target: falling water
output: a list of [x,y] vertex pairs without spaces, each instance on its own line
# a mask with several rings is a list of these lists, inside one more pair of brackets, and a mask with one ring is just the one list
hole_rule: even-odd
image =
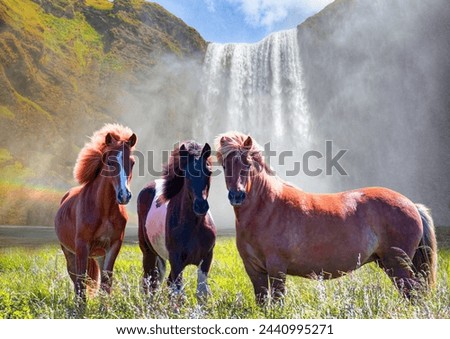
[[239,130],[254,135],[261,142],[267,142],[274,138],[279,140],[286,136],[304,144],[307,139],[309,126],[309,117],[305,97],[301,63],[296,29],[274,33],[257,43],[222,44],[214,43],[209,44],[205,58],[204,65],[202,97],[204,108],[204,116],[209,123],[204,127],[204,136],[211,136],[211,125],[214,126],[213,131]]
[[[224,44],[210,43],[201,66],[196,60],[181,60],[167,57],[154,67],[151,75],[138,91],[130,90],[131,95],[124,99],[125,122],[139,135],[139,148],[155,150],[152,167],[160,170],[163,159],[158,150],[170,150],[177,141],[191,139],[212,144],[215,136],[228,130],[237,130],[251,134],[262,146],[268,142],[279,157],[271,159],[271,165],[279,176],[310,192],[334,192],[366,186],[385,186],[401,192],[413,200],[431,206],[437,224],[448,225],[450,208],[448,171],[450,167],[449,146],[449,101],[448,91],[449,49],[448,0],[410,1],[407,6],[403,0],[379,0],[370,2],[356,1],[336,1],[319,15],[292,30],[275,33],[256,44]],[[233,227],[234,215],[227,200],[224,179],[221,174],[213,178],[210,197],[211,210],[220,227]],[[349,175],[343,176],[334,169],[331,175],[308,176],[303,169],[305,152],[309,150],[317,151],[324,155],[321,159],[312,158],[308,168],[326,170],[326,140],[333,140],[333,156],[340,150],[349,150],[340,163]],[[149,174],[132,180],[137,192],[149,179]],[[290,161],[301,162],[302,168],[293,175]],[[281,151],[292,151],[290,159],[281,158]]]
[[[209,43],[203,65],[202,86],[200,91],[202,112],[201,126],[197,126],[193,134],[203,140],[212,140],[217,134],[232,130],[237,130],[252,135],[262,146],[269,142],[271,149],[280,152],[284,150],[293,151],[296,156],[309,147],[309,138],[310,118],[304,90],[303,72],[297,35],[297,29],[276,32],[255,44],[240,43],[236,44]],[[219,215],[225,228],[233,225],[233,215],[224,199],[227,195],[224,184],[224,180],[221,176],[215,179],[210,197],[213,215]],[[291,158],[281,164],[276,160],[270,162],[271,167],[275,169],[280,176],[285,177],[286,165],[295,159]]]

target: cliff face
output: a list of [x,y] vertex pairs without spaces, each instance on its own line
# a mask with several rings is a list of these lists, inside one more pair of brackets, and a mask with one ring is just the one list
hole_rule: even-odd
[[398,190],[413,200],[430,205],[437,224],[450,226],[450,181],[447,176],[450,165],[450,101],[449,90],[450,68],[450,27],[448,23],[450,8],[446,0],[428,1],[375,0],[370,2],[361,0],[337,0],[315,16],[310,18],[297,28],[304,70],[307,96],[313,122],[313,133],[316,140],[332,140],[337,148],[349,149],[343,161],[349,175],[345,177],[336,176],[325,178],[335,190],[354,188],[360,186],[386,186]]
[[[92,132],[106,122],[120,120],[121,114],[127,109],[120,100],[143,78],[147,78],[162,56],[172,55],[174,60],[201,57],[206,49],[206,43],[196,31],[158,5],[140,0],[118,0],[111,2],[104,0],[5,0],[0,3],[0,180],[1,189],[0,223],[28,223],[31,217],[13,212],[19,205],[22,196],[37,191],[25,189],[29,185],[64,189],[73,183],[71,178],[72,168],[78,151]],[[51,223],[51,213],[45,213],[49,215],[32,222]]]

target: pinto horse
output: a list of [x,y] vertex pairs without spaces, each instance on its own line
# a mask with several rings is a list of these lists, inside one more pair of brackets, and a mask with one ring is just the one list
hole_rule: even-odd
[[238,132],[230,132],[218,136],[215,141],[218,160],[223,165],[229,201],[234,208],[236,220],[236,235],[237,247],[253,286],[258,303],[264,303],[270,294],[276,300],[284,295],[286,274],[310,278],[321,276],[325,279],[336,278],[367,263],[375,261],[388,275],[402,294],[409,298],[412,289],[434,285],[436,274],[437,248],[433,222],[427,209],[422,205],[415,204],[402,195],[386,188],[370,187],[333,194],[315,194],[307,193],[277,178],[264,161],[260,148],[251,137]]
[[116,124],[107,124],[102,128],[94,133],[91,139],[80,152],[74,170],[74,177],[81,186],[73,188],[62,198],[61,204],[55,218],[55,229],[67,262],[67,269],[70,277],[73,281],[76,295],[84,302],[86,298],[86,286],[91,288],[94,293],[100,287],[109,294],[111,290],[114,263],[122,245],[127,218],[125,206],[131,198],[131,193],[129,188],[134,160],[131,153],[137,141],[137,137],[129,128]]
[[209,192],[211,178],[210,159],[211,149],[208,143],[204,147],[193,141],[187,141],[174,149],[168,163],[165,165],[163,179],[156,180],[143,188],[138,197],[137,207],[138,211],[139,244],[143,254],[144,288],[146,292],[155,290],[164,278],[166,259],[170,262],[171,270],[168,281],[169,285],[176,294],[182,292],[182,273],[185,267],[190,264],[198,266],[197,297],[200,300],[209,294],[207,279],[212,260],[216,234],[215,226],[209,208],[207,199]]

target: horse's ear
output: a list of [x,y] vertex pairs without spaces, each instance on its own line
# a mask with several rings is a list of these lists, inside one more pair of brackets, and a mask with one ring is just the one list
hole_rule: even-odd
[[117,141],[112,135],[111,133],[108,133],[105,138],[105,144],[108,146]]
[[186,148],[185,144],[182,144],[180,147],[179,151],[180,157],[187,157],[189,154]]
[[179,151],[180,165],[180,169],[184,171],[187,164],[189,153],[185,146],[185,144],[182,144],[180,147]]
[[244,147],[245,148],[249,150],[251,149],[253,145],[253,141],[251,137],[249,135],[246,140],[245,140],[243,145]]
[[132,147],[136,144],[137,140],[137,138],[136,134],[133,133],[129,139],[128,138],[128,143],[130,147]]
[[231,140],[225,136],[222,136],[220,140],[220,145],[223,146],[227,143],[227,141]]
[[211,153],[211,146],[207,143],[206,142],[202,150],[201,156],[206,159],[208,159],[210,157]]

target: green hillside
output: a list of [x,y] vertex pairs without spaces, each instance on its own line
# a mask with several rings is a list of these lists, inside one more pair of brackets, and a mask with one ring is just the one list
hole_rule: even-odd
[[206,43],[196,31],[158,5],[140,0],[55,0],[1,0],[0,5],[0,224],[52,224],[53,214],[63,190],[73,183],[71,175],[76,155],[86,140],[86,136],[105,123],[117,120],[124,110],[119,99],[138,84],[141,77],[146,77],[158,62],[160,57],[168,54],[181,59],[187,56],[202,56],[206,48]]

